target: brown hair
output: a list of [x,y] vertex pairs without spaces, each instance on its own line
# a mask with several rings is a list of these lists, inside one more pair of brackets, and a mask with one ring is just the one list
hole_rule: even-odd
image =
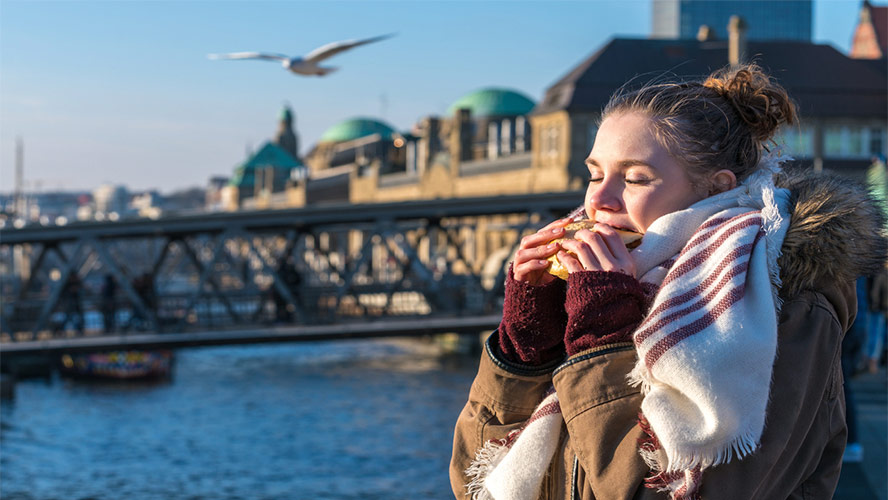
[[737,67],[718,70],[701,82],[647,84],[640,89],[615,94],[602,112],[602,120],[611,115],[628,112],[641,112],[653,120],[660,143],[678,160],[684,165],[695,182],[701,182],[709,173],[728,168],[741,181],[755,171],[763,150],[767,150],[778,127],[783,123],[792,124],[796,119],[796,107],[784,89],[755,64],[748,64]]

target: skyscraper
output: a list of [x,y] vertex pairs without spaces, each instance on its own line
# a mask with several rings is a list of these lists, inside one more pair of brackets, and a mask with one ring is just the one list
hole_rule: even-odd
[[657,38],[695,38],[701,25],[708,25],[719,39],[727,38],[727,25],[731,15],[740,15],[748,25],[747,37],[751,40],[794,40],[811,41],[812,33],[812,0],[653,0],[653,24],[652,37]]

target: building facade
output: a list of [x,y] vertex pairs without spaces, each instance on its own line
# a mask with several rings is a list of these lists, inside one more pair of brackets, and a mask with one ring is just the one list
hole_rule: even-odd
[[236,210],[244,208],[266,208],[288,205],[286,189],[289,181],[307,176],[307,168],[298,157],[298,139],[293,127],[294,118],[290,109],[285,107],[280,116],[278,130],[274,139],[263,144],[256,152],[250,153],[245,161],[235,168],[234,172],[227,185],[216,194],[219,206],[226,210]]
[[876,60],[885,58],[888,54],[888,6],[874,6],[869,1],[864,0],[860,11],[858,24],[854,31],[850,56],[854,58]]
[[[654,80],[663,81],[673,77],[688,78],[700,77],[754,53],[756,62],[784,86],[799,106],[800,124],[780,130],[777,138],[778,146],[803,166],[817,170],[830,170],[852,177],[861,177],[873,155],[888,153],[888,81],[885,58],[874,60],[855,59],[841,53],[831,46],[797,41],[747,41],[742,33],[736,33],[727,40],[695,40],[615,39],[575,67],[562,79],[549,88],[532,115],[536,124],[550,123],[554,130],[540,135],[561,138],[562,153],[550,152],[570,178],[569,186],[575,185],[585,173],[583,162],[593,143],[601,111],[612,93],[627,84],[628,88]],[[534,145],[535,154],[546,156],[546,144],[539,142]]]

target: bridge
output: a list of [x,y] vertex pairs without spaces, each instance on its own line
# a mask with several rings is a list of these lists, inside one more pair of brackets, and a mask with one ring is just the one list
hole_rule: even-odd
[[341,204],[281,210],[216,213],[111,222],[81,222],[47,227],[34,225],[0,230],[0,355],[126,348],[169,347],[481,331],[495,327],[502,305],[502,289],[508,260],[522,237],[575,208],[584,197],[578,192],[353,205]]

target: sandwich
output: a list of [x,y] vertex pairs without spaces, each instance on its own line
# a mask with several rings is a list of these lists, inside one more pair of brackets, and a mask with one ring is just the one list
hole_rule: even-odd
[[[565,232],[563,237],[553,240],[553,242],[560,242],[567,239],[573,239],[576,232],[582,229],[588,229],[593,232],[596,221],[589,219],[568,223],[565,227]],[[640,245],[642,240],[643,234],[626,230],[614,228],[621,238],[627,249],[633,249]],[[548,273],[567,281],[568,271],[557,259],[557,254],[548,258],[550,264],[547,269]]]

